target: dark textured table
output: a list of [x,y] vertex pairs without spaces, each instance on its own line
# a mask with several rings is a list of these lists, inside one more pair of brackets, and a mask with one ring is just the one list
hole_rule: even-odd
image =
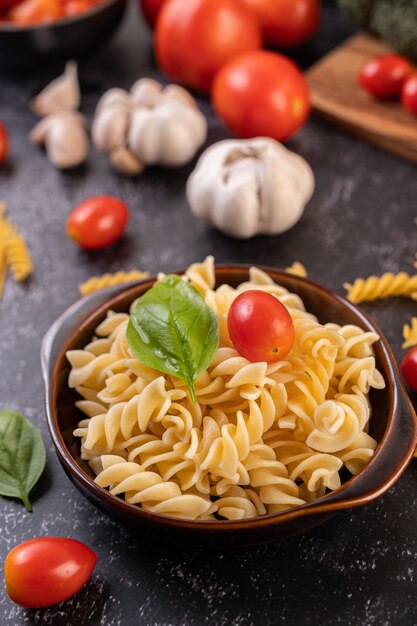
[[[0,406],[24,412],[42,431],[47,449],[47,467],[33,494],[33,513],[29,515],[18,501],[0,499],[0,559],[18,542],[40,535],[67,535],[88,543],[100,556],[93,578],[79,594],[64,604],[44,610],[25,610],[12,604],[2,590],[0,605],[1,626],[27,624],[65,626],[201,625],[266,625],[417,625],[416,581],[417,575],[417,463],[411,465],[396,485],[381,500],[358,510],[345,512],[319,528],[281,543],[232,551],[186,549],[156,543],[118,526],[88,503],[62,473],[47,432],[39,360],[40,339],[53,320],[78,297],[77,284],[94,274],[138,267],[154,272],[184,266],[213,252],[217,260],[285,266],[297,259],[304,262],[312,278],[336,289],[357,275],[402,270],[411,271],[417,244],[415,224],[417,189],[416,167],[313,119],[291,142],[289,146],[307,158],[314,170],[318,188],[299,225],[283,236],[256,238],[247,242],[233,241],[203,226],[191,216],[184,197],[184,184],[192,167],[178,171],[150,171],[133,181],[111,173],[105,158],[93,150],[86,167],[71,173],[56,172],[26,137],[36,120],[27,107],[28,99],[57,72],[45,67],[41,74],[25,76],[0,76],[0,117],[10,130],[12,145],[10,163],[0,170],[0,197],[8,201],[10,215],[27,238],[35,262],[36,274],[26,287],[8,282],[0,309]],[[129,87],[141,75],[159,76],[152,62],[150,39],[133,10],[115,39],[91,60],[82,64],[83,111],[90,121],[99,94],[111,86]],[[97,193],[111,193],[125,200],[132,210],[127,236],[113,248],[93,255],[81,252],[66,238],[64,224],[70,209],[82,199]],[[382,327],[400,359],[401,327],[415,313],[415,303],[397,299],[365,307]],[[349,35],[351,27],[334,9],[327,9],[320,34],[299,58],[304,65]],[[209,142],[228,136],[205,101],[200,102],[210,122]]]

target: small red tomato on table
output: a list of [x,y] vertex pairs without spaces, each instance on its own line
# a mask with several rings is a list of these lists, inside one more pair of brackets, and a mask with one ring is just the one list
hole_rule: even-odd
[[240,0],[255,12],[260,20],[262,26],[262,30],[265,42],[270,46],[282,48],[291,48],[302,45],[313,36],[319,26],[321,11],[320,0]]
[[408,386],[414,391],[417,392],[417,346],[408,351],[401,363],[401,369],[403,377]]
[[227,321],[229,336],[236,350],[244,357],[253,362],[264,362],[271,363],[280,360],[286,356],[292,347],[295,339],[295,331],[293,322],[287,308],[276,298],[269,293],[258,290],[250,290],[239,295],[233,302],[229,310]]
[[262,44],[261,26],[255,14],[238,0],[168,0],[162,7],[156,23],[155,40],[156,56],[161,69],[174,80],[187,86],[204,92],[208,92],[216,72],[230,59],[236,55],[249,50],[259,49]]
[[308,85],[302,73],[291,60],[281,54],[261,50],[247,53],[237,56],[223,66],[216,76],[213,84],[212,99],[215,110],[233,134],[241,138],[247,138],[260,136],[269,137],[281,142],[290,138],[306,121],[310,112],[310,94]]
[[359,74],[358,79],[359,84],[374,97],[382,99],[391,99],[399,97],[405,82],[412,72],[412,66],[410,62],[407,58],[400,55],[392,54],[387,54],[375,57],[366,62],[362,67]]
[[76,207],[69,216],[67,223],[67,233],[76,243],[86,250],[96,250],[104,248],[113,244],[119,240],[123,234],[128,222],[129,212],[125,203],[115,197],[109,196],[95,196],[85,200]]
[[417,72],[413,72],[405,82],[403,86],[402,93],[402,102],[405,107],[413,114],[417,115]]
[[4,163],[6,160],[8,155],[9,145],[8,135],[5,126],[0,121],[0,164]]
[[61,602],[73,596],[89,580],[97,561],[97,555],[83,543],[73,539],[61,537],[40,537],[25,542],[12,549],[7,556],[4,565],[4,569],[7,593],[13,602],[28,608],[38,608],[50,606]]

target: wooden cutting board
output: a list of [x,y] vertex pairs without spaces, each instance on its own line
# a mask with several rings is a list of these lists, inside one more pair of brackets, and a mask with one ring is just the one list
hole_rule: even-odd
[[364,62],[374,56],[391,52],[385,44],[365,33],[359,33],[349,39],[322,59],[307,72],[307,78],[311,88],[313,108],[314,112],[379,146],[411,160],[417,161],[417,119],[398,102],[376,100],[357,85],[357,75]]

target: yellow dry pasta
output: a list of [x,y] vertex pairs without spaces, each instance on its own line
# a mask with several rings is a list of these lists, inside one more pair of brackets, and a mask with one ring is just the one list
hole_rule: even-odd
[[296,261],[294,262],[293,262],[291,266],[285,268],[285,271],[291,274],[302,277],[307,277],[307,271],[305,267],[302,263]]
[[412,317],[410,325],[406,324],[403,327],[403,336],[405,340],[402,345],[403,350],[417,345],[417,317]]
[[24,238],[18,233],[17,229],[10,224],[6,237],[6,241],[5,245],[7,262],[10,267],[12,273],[15,281],[20,282],[24,281],[33,271],[33,266],[30,254]]
[[8,231],[8,225],[7,221],[4,217],[6,207],[5,203],[0,202],[0,300],[2,295],[7,276],[7,269],[6,246],[6,242],[5,244],[7,229]]
[[82,295],[87,295],[107,287],[144,279],[149,277],[149,272],[145,272],[135,269],[128,272],[120,271],[114,274],[108,273],[101,276],[95,276],[79,285],[79,290]]
[[413,300],[417,300],[417,275],[410,275],[406,272],[402,272],[395,274],[388,272],[380,276],[371,276],[365,279],[359,278],[355,280],[353,284],[348,283],[344,283],[344,287],[348,292],[347,297],[349,301],[355,304],[365,301],[371,301],[396,296],[403,296],[412,298]]

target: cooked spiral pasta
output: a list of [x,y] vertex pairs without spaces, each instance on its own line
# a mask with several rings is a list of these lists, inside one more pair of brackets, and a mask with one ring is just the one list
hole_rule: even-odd
[[[341,484],[340,471],[345,467],[352,473],[358,472],[374,453],[376,442],[368,433],[371,411],[368,396],[370,388],[381,389],[385,383],[376,366],[373,347],[379,336],[353,325],[322,324],[305,309],[301,299],[275,283],[262,271],[252,267],[248,281],[235,288],[225,284],[215,289],[214,259],[210,256],[204,263],[192,265],[183,277],[197,287],[219,320],[220,342],[211,362],[195,383],[196,403],[192,402],[185,381],[146,366],[132,356],[126,338],[129,313],[109,313],[96,329],[94,337],[83,350],[71,350],[66,354],[71,366],[68,384],[81,395],[76,407],[85,414],[74,433],[81,441],[81,455],[92,467],[98,485],[134,504],[155,513],[190,519],[220,519],[237,520],[283,511],[321,497]],[[227,328],[227,313],[234,299],[247,289],[260,289],[278,298],[289,310],[295,326],[295,342],[285,359],[275,363],[251,362],[239,354],[231,343]]]
[[80,293],[85,296],[107,287],[127,283],[134,281],[139,281],[149,277],[149,273],[134,269],[127,272],[121,271],[112,274],[108,273],[100,276],[95,276],[80,284],[79,289]]
[[366,279],[357,278],[353,284],[345,283],[344,286],[348,293],[347,297],[352,303],[357,304],[364,301],[372,301],[378,299],[382,299],[394,296],[405,296],[417,301],[417,275],[410,276],[406,271],[395,274],[388,272],[379,277],[377,276],[371,276]]

